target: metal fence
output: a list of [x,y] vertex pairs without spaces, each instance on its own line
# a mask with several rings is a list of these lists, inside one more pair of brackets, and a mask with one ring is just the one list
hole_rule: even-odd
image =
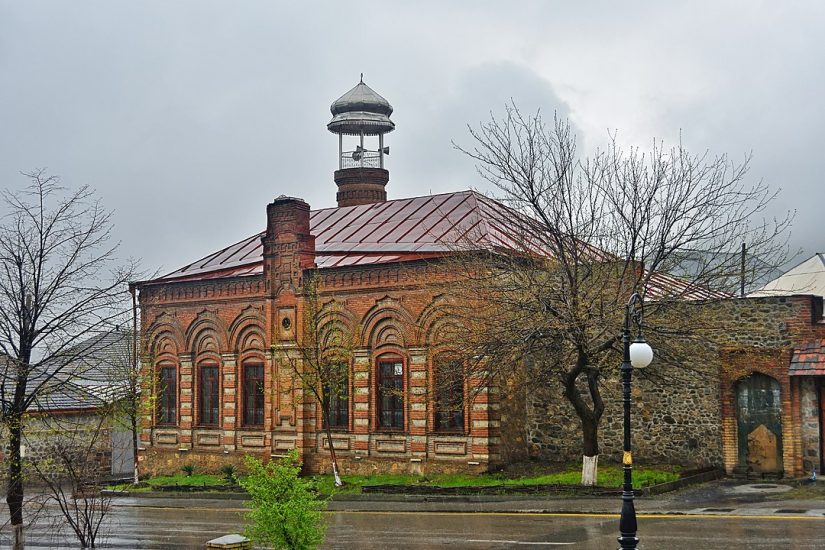
[[[351,151],[342,153],[341,158],[341,169],[352,168],[380,168],[381,164],[380,153],[373,151],[363,151],[355,152]],[[354,154],[356,158],[352,158]]]

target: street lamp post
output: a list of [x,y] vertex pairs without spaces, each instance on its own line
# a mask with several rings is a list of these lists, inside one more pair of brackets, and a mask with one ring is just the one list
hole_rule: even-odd
[[[617,539],[620,545],[619,550],[628,549],[636,549],[639,540],[637,536],[637,521],[634,503],[634,496],[632,484],[632,454],[630,425],[631,415],[631,384],[633,368],[643,368],[651,363],[653,356],[653,350],[644,340],[641,333],[643,300],[639,293],[634,293],[630,298],[626,306],[622,337],[623,341],[623,361],[621,367],[623,398],[623,426],[624,430],[623,461],[623,471],[624,477],[622,497],[622,506],[619,527],[621,535]],[[637,337],[631,345],[630,331],[631,317],[638,327]]]

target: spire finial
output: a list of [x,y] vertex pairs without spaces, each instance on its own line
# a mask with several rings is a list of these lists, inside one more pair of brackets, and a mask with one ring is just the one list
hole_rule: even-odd
[[360,83],[363,84],[363,72],[361,72],[360,75]]

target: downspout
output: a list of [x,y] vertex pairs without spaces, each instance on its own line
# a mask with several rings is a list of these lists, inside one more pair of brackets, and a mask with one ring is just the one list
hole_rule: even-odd
[[[130,360],[130,390],[134,395],[138,390],[139,373],[138,358],[138,339],[137,316],[136,288],[133,284],[129,284],[129,290],[132,300],[133,327],[132,325],[132,352]],[[133,476],[133,480],[135,484],[139,483],[138,456],[138,440],[137,425],[138,409],[135,407],[137,403],[132,403],[131,420],[132,426],[133,462],[134,469]],[[132,395],[133,400],[138,396]]]

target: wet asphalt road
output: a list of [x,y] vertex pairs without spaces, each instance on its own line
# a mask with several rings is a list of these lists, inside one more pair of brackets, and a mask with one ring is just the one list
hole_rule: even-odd
[[[616,547],[617,516],[601,514],[457,513],[397,512],[331,512],[326,515],[329,525],[326,549],[430,549],[443,547],[477,549],[548,548],[607,549]],[[639,517],[640,547],[644,549],[716,548],[731,549],[792,549],[797,550],[825,548],[825,517],[712,516],[661,515]],[[241,530],[242,524],[240,503],[231,501],[220,507],[193,507],[173,508],[161,506],[115,506],[104,530],[108,535],[99,547],[125,549],[204,549],[206,540]],[[29,531],[29,548],[77,548],[67,532],[59,532],[45,514]],[[0,547],[8,548],[8,531],[3,529],[0,539]]]

